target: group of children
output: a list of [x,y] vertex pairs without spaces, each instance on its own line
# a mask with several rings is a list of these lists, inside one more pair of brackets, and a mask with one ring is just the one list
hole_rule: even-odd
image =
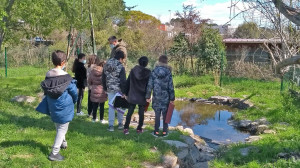
[[[75,74],[75,80],[64,71],[66,60],[66,54],[62,51],[56,51],[52,53],[52,61],[55,67],[47,73],[45,80],[41,84],[45,97],[36,110],[49,115],[55,124],[57,133],[52,150],[48,158],[52,161],[59,161],[65,159],[60,154],[58,150],[67,148],[67,142],[65,138],[68,128],[69,122],[73,119],[74,113],[74,105],[77,101],[77,116],[85,115],[81,110],[82,101],[84,94],[85,87],[88,87],[88,115],[93,117],[91,122],[97,122],[97,110],[100,106],[100,122],[105,124],[104,117],[104,105],[107,100],[111,101],[114,97],[116,93],[120,93],[129,102],[129,107],[124,127],[123,125],[123,114],[117,111],[118,125],[118,129],[123,130],[125,135],[129,134],[129,126],[132,115],[136,106],[138,106],[139,122],[136,132],[141,134],[143,131],[144,114],[147,104],[150,103],[152,93],[152,106],[155,112],[155,125],[153,135],[159,137],[160,116],[163,115],[163,121],[165,121],[169,103],[175,100],[174,90],[171,69],[168,65],[168,58],[164,55],[160,56],[152,72],[147,68],[148,62],[148,58],[144,56],[138,59],[138,63],[130,72],[127,80],[125,69],[123,65],[126,59],[124,52],[120,51],[115,52],[113,56],[105,62],[94,55],[88,56],[88,69],[85,68],[86,58],[86,54],[79,54],[74,63],[72,70]],[[114,131],[115,113],[115,108],[110,105],[108,112],[108,131]],[[162,136],[168,136],[168,124],[164,122]]]

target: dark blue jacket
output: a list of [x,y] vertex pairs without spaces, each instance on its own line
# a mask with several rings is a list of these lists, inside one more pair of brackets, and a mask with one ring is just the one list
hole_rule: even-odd
[[167,109],[170,102],[175,100],[175,96],[173,82],[172,76],[171,69],[172,68],[167,65],[162,63],[157,63],[156,67],[155,68],[152,72],[150,76],[147,88],[146,97],[148,100],[151,96],[153,90],[152,106],[154,110],[165,109]]
[[54,76],[47,76],[45,80],[41,83],[41,86],[44,91],[45,95],[45,97],[39,105],[36,110],[42,113],[50,115],[53,122],[61,124],[64,124],[68,122],[73,121],[72,120],[74,116],[74,105],[77,99],[77,93],[76,80],[73,80],[71,76],[67,74],[62,74],[64,75]]

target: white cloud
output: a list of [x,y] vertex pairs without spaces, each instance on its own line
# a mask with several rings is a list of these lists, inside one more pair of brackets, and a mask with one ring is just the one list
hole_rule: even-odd
[[210,19],[215,23],[221,25],[226,23],[230,20],[230,16],[231,18],[238,14],[230,23],[232,26],[237,27],[237,26],[245,21],[245,17],[249,22],[251,19],[255,22],[255,19],[259,18],[259,16],[258,12],[249,11],[245,13],[239,13],[242,11],[249,8],[249,7],[246,3],[240,2],[236,4],[236,6],[231,8],[231,17],[230,15],[230,11],[231,1],[229,0],[227,2],[212,4],[214,5],[208,5],[204,4],[200,6],[199,10],[200,12],[201,18],[206,19]]
[[[207,4],[206,5],[204,0],[201,4],[196,1],[198,0],[186,0],[182,3],[185,5],[192,5],[196,7],[199,11],[202,19],[211,19],[213,23],[220,24],[218,25],[222,25],[224,24],[230,20],[230,11],[231,1],[229,0],[226,2],[211,4]],[[241,2],[236,5],[235,11],[232,7],[232,12],[231,17],[243,10],[247,8],[244,3]],[[243,15],[242,14],[237,17],[231,21],[231,25],[235,27],[244,22],[244,18],[242,17]],[[161,15],[157,16],[156,17],[161,20],[162,23],[169,22],[170,20],[170,13],[162,13]],[[175,18],[175,11],[172,11],[171,16],[171,18]]]
[[[214,5],[201,5],[199,9],[201,17],[201,18],[206,19],[211,19],[214,23],[221,24],[219,25],[224,24],[230,20],[230,11],[231,1],[227,1],[227,2],[212,4]],[[246,7],[242,4],[244,3],[238,3],[235,8],[236,9],[232,8],[231,18],[232,17],[240,12],[240,11],[245,9]],[[237,25],[242,23],[244,20],[242,16],[242,14],[231,21],[231,23],[233,26],[237,26]]]
[[171,20],[169,19],[176,18],[175,14],[176,13],[171,11],[171,15],[170,13],[168,13],[156,16],[157,20],[158,19],[163,23],[169,22]]

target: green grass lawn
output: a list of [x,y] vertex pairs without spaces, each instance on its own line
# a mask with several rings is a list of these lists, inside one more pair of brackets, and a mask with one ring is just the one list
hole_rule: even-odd
[[[67,159],[63,162],[51,162],[47,160],[47,156],[51,150],[51,146],[54,140],[55,134],[55,127],[49,117],[38,113],[34,109],[38,103],[31,104],[26,104],[14,103],[9,100],[16,95],[27,95],[34,96],[41,91],[39,84],[44,78],[47,68],[21,67],[23,68],[9,68],[9,78],[3,78],[4,68],[0,69],[0,163],[0,167],[128,167],[141,167],[143,162],[149,162],[155,164],[161,162],[160,158],[161,154],[167,153],[175,150],[164,144],[161,139],[156,139],[150,135],[152,128],[146,130],[144,134],[138,136],[132,128],[129,136],[124,136],[121,131],[116,131],[112,133],[106,131],[107,125],[101,125],[98,123],[91,123],[89,118],[77,117],[71,122],[67,136],[69,148],[61,153]],[[175,76],[174,81],[176,97],[200,97],[207,98],[211,96],[216,95],[244,98],[251,95],[250,101],[254,103],[255,107],[237,113],[238,119],[249,119],[254,120],[265,116],[272,124],[272,129],[276,130],[277,135],[263,135],[263,139],[257,142],[250,144],[240,144],[232,145],[219,151],[221,156],[210,163],[212,167],[300,167],[300,163],[278,159],[277,154],[281,152],[300,152],[300,133],[299,129],[300,123],[300,105],[299,101],[290,97],[288,93],[280,93],[280,82],[276,81],[263,81],[247,79],[224,78],[223,87],[215,86],[213,77],[209,76],[196,77],[182,76]],[[239,149],[248,146],[255,146],[257,151],[244,157],[239,154]],[[176,132],[170,135],[167,139],[179,139],[180,133]],[[154,147],[158,148],[159,152],[153,153],[148,150]],[[87,102],[85,93],[85,98],[83,104],[83,110],[86,111],[86,106]],[[278,124],[281,122],[287,122],[290,126],[285,126]],[[105,116],[107,119],[107,104]]]
[[[141,135],[136,134],[135,130],[131,128],[129,136],[125,136],[122,131],[109,132],[105,129],[109,126],[98,123],[92,123],[90,118],[84,117],[77,117],[70,123],[69,130],[66,137],[68,142],[68,149],[61,151],[62,155],[66,157],[66,160],[62,162],[52,162],[48,161],[47,157],[50,152],[55,136],[55,126],[49,117],[35,111],[38,101],[32,104],[10,102],[10,99],[17,95],[37,96],[37,93],[41,92],[40,83],[42,81],[47,70],[40,68],[25,67],[21,68],[10,69],[10,78],[0,78],[0,159],[0,167],[114,167],[118,168],[123,167],[140,167],[145,162],[149,162],[153,164],[160,164],[160,155],[174,151],[174,149],[162,142],[161,138],[155,139],[150,133],[152,128],[148,129]],[[166,139],[179,139],[180,133],[174,132]],[[83,110],[86,112],[87,99],[87,93],[83,105]],[[154,147],[158,147],[158,152],[154,153],[149,150]],[[109,114],[105,113],[106,120]],[[105,110],[107,113],[107,103]]]

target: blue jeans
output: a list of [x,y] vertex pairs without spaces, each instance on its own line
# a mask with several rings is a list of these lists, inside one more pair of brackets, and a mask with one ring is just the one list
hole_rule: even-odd
[[[109,117],[108,115],[109,119],[109,126],[113,126],[114,125],[115,117],[115,112],[114,108],[113,108],[109,106],[109,111],[108,109],[109,113]],[[124,114],[117,112],[118,124],[122,124],[123,122],[123,118]],[[112,100],[116,93],[110,92],[112,93],[108,93],[108,98],[109,102]]]

